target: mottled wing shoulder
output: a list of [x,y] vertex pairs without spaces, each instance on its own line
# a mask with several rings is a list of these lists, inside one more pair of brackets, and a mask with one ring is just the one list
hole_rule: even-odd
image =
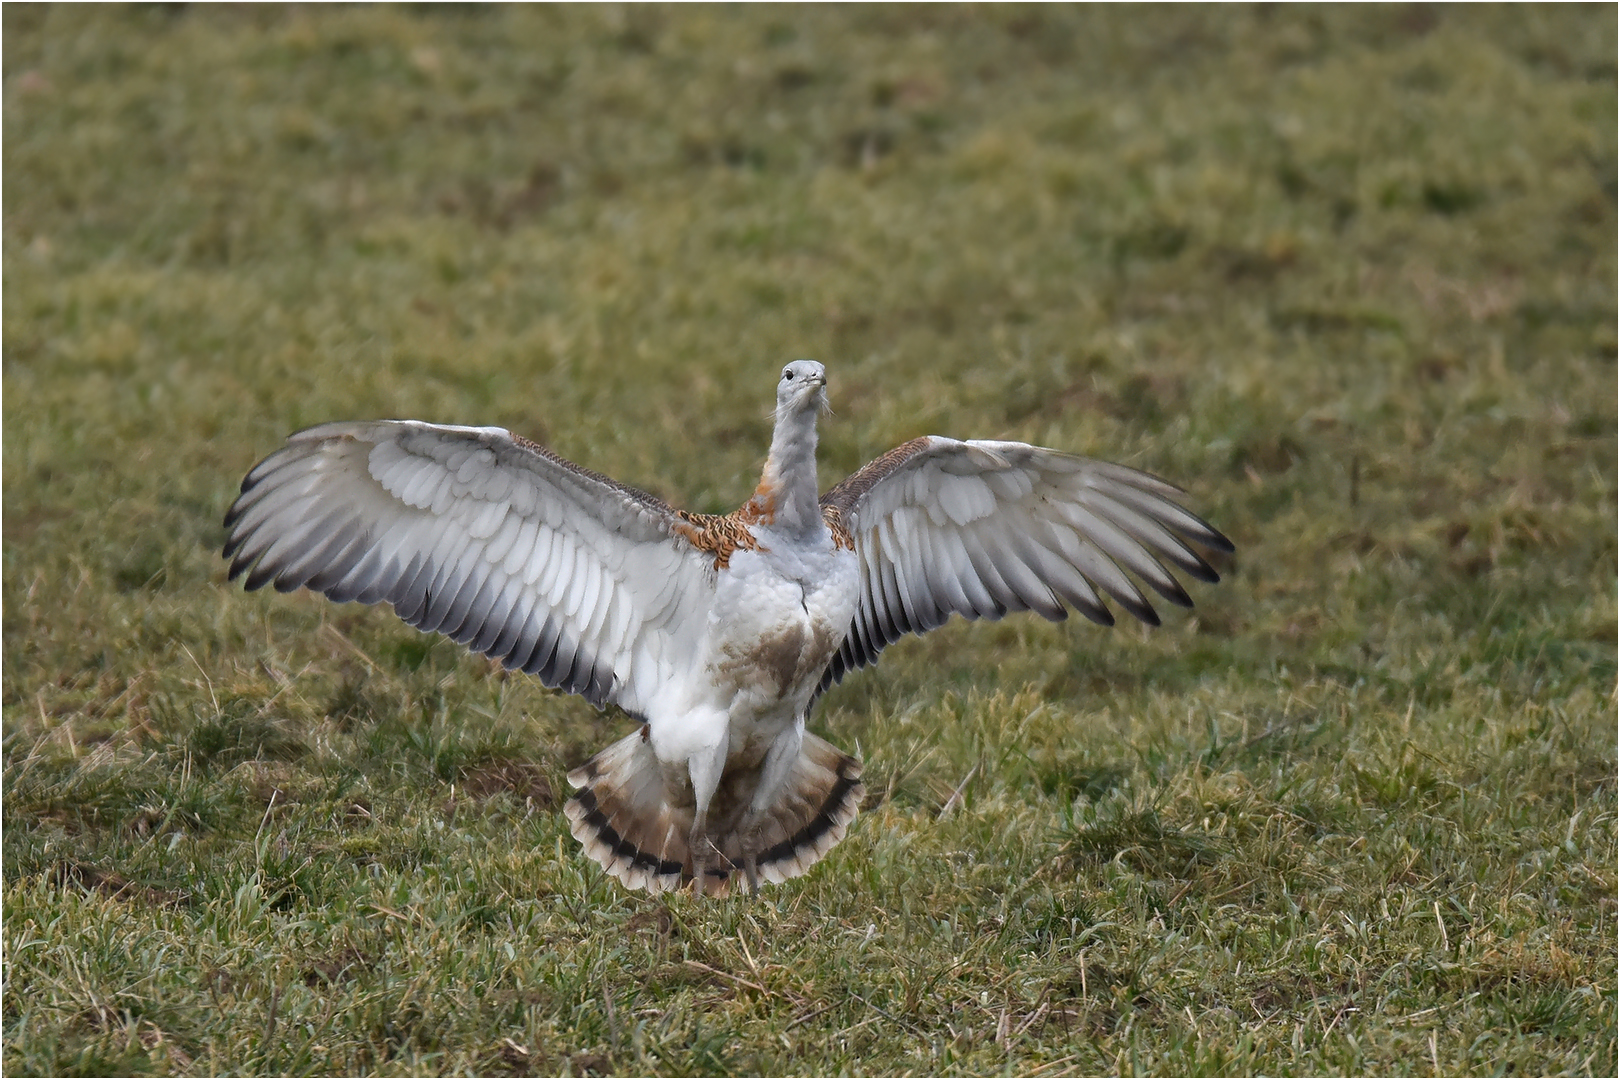
[[712,557],[716,571],[728,568],[731,557],[739,550],[757,550],[759,546],[749,525],[749,519],[740,512],[725,515],[703,514],[677,510],[673,531],[694,548]]
[[892,449],[872,460],[821,496],[820,500],[825,517],[831,512],[831,520],[844,521],[872,488],[917,457],[927,452],[934,444],[936,437],[922,436],[911,440]]
[[520,435],[496,428],[484,428],[471,430],[504,432],[514,446],[549,463],[556,469],[576,476],[582,481],[594,484],[645,510],[659,520],[668,522],[684,513],[652,494],[625,484],[566,459],[545,446]]

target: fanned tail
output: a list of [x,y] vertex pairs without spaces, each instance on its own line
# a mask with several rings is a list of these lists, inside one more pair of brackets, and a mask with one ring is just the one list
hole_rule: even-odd
[[[688,801],[671,799],[666,789],[663,769],[640,730],[606,748],[567,777],[578,790],[564,806],[573,834],[588,855],[627,887],[656,893],[677,889],[691,880],[694,868],[689,839],[694,814]],[[751,851],[760,880],[777,884],[803,874],[843,838],[864,797],[860,762],[820,738],[806,733],[797,759],[775,801],[747,828],[739,805],[711,829],[711,841],[717,851],[710,854],[706,870],[708,895],[723,896],[743,869]]]
[[579,789],[563,808],[570,822],[572,835],[580,841],[588,855],[627,887],[657,893],[678,888],[691,875],[692,863],[688,840],[693,818],[691,809],[672,806],[666,795],[662,769],[642,729],[603,750],[568,775],[568,781]]
[[811,733],[804,733],[800,753],[775,802],[765,810],[748,835],[736,832],[716,838],[716,845],[725,857],[740,868],[745,862],[748,849],[754,851],[756,869],[763,882],[779,883],[803,874],[842,840],[857,814],[865,789],[860,780],[862,763]]

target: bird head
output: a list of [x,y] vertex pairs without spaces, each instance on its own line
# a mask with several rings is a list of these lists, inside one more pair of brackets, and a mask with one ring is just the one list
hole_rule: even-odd
[[811,360],[795,360],[784,366],[778,386],[777,403],[777,415],[781,416],[818,408],[826,409],[827,405],[825,369],[822,364]]

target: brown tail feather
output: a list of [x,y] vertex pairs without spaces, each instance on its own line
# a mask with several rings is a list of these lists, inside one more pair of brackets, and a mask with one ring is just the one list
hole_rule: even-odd
[[665,798],[662,768],[640,731],[607,747],[567,777],[579,789],[564,807],[573,834],[593,860],[631,889],[645,889],[655,893],[679,887],[683,879],[690,877],[691,859],[688,842],[692,821],[691,810],[675,807]]
[[719,848],[732,862],[740,864],[745,856],[744,842],[754,850],[757,870],[762,880],[776,884],[801,875],[843,839],[864,795],[861,763],[815,735],[805,733],[800,754],[784,785],[783,792],[755,826],[752,837],[730,836],[718,841]]
[[[692,823],[692,808],[667,797],[664,785],[665,772],[639,731],[611,745],[567,777],[579,789],[564,807],[573,833],[593,860],[629,888],[658,892],[674,889],[691,880],[694,867],[688,839]],[[799,756],[775,804],[766,810],[747,837],[737,830],[736,813],[710,837],[720,856],[711,855],[707,869],[709,895],[724,895],[752,849],[760,878],[776,884],[804,873],[842,839],[863,798],[860,763],[818,737],[806,733]]]

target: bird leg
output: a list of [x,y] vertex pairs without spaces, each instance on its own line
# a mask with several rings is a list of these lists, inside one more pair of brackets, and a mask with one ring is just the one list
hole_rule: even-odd
[[[712,878],[723,884],[736,867],[709,838],[704,825],[700,820],[689,835],[689,847],[692,854],[693,872],[693,896],[702,896],[710,894],[709,883]],[[712,860],[718,860],[712,872],[710,868]]]
[[707,892],[706,884],[708,856],[712,845],[707,835],[706,822],[706,810],[701,810],[694,816],[694,822],[689,838],[689,848],[692,857],[693,873],[693,896],[704,896]]
[[723,734],[718,746],[693,754],[688,760],[688,771],[694,797],[694,810],[693,823],[689,836],[689,848],[692,859],[694,897],[707,895],[707,872],[711,854],[721,855],[709,839],[707,827],[707,814],[710,802],[718,786],[726,758],[727,742]]

